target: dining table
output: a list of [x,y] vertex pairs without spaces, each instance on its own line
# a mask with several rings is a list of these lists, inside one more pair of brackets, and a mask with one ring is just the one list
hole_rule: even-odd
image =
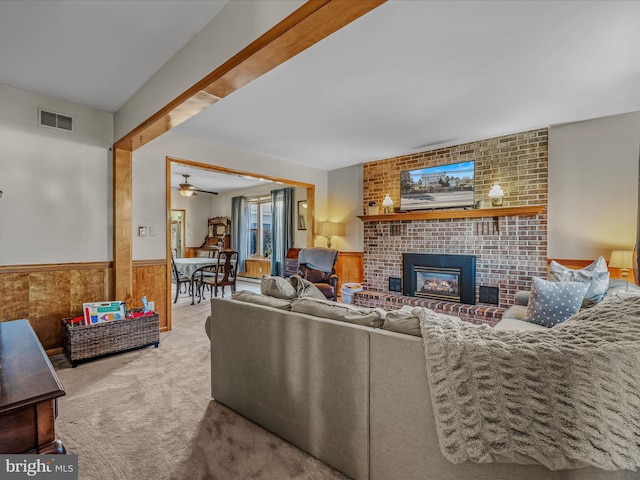
[[192,306],[195,302],[193,274],[200,268],[210,266],[215,266],[217,263],[217,258],[197,257],[193,258],[175,258],[174,261],[177,269],[180,274],[187,276],[190,280],[190,288],[192,300]]

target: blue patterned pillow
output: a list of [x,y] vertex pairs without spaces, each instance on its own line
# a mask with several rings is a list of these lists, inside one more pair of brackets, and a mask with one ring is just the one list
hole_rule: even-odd
[[550,263],[547,280],[558,282],[589,282],[589,288],[584,298],[583,306],[590,306],[602,300],[606,295],[608,289],[610,276],[605,258],[601,256],[589,265],[581,269],[572,269],[564,266],[554,261]]
[[585,295],[589,288],[590,284],[586,282],[552,282],[536,277],[532,277],[532,287],[526,314],[523,320],[548,327],[552,327],[564,321],[577,312],[580,308]]

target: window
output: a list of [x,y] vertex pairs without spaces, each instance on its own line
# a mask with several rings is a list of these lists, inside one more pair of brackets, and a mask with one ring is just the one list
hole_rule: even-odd
[[264,257],[270,257],[272,250],[272,218],[271,197],[252,198],[247,200],[249,214],[250,240],[250,245],[249,254]]

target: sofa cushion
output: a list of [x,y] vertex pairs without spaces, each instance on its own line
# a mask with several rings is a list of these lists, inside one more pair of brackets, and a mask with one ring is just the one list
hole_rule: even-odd
[[305,297],[292,300],[290,309],[294,312],[298,312],[329,319],[347,322],[369,327],[380,328],[384,319],[385,313],[382,309],[360,307],[348,304],[334,302],[330,300]]
[[290,276],[289,281],[296,291],[296,297],[299,298],[310,297],[324,300],[326,297],[322,291],[315,285],[312,282],[305,279],[299,275],[295,275],[291,277]]
[[[394,332],[417,336],[421,336],[420,322],[415,310],[417,308],[424,308],[406,305],[401,308],[401,309],[385,313],[384,321],[382,328]],[[458,318],[450,315],[441,314],[447,317]]]
[[282,299],[290,300],[296,297],[296,290],[288,280],[282,277],[275,276],[263,275],[261,282],[261,294]]
[[585,282],[551,282],[533,276],[531,293],[527,308],[527,312],[523,320],[548,327],[552,327],[562,322],[577,312],[580,308],[585,294],[589,288],[589,283]]
[[[522,320],[526,317],[527,311],[527,304],[523,305],[516,304],[508,308],[502,315],[502,319],[509,319]],[[527,292],[527,299],[529,296],[531,292]]]
[[[509,330],[526,331],[537,330],[548,331],[547,327],[534,323],[523,321],[519,319],[511,318],[503,318],[494,326],[494,330],[499,331]],[[522,308],[527,308],[525,307],[519,307]]]
[[601,256],[589,265],[581,269],[571,269],[551,260],[546,280],[558,282],[588,282],[589,286],[583,302],[583,307],[589,307],[602,300],[606,295],[609,284],[609,271],[604,257]]
[[242,290],[232,293],[231,297],[233,300],[267,306],[283,310],[291,310],[291,300],[279,298],[271,296],[259,294],[255,292],[246,290]]
[[403,306],[400,310],[392,311],[386,313],[382,328],[386,330],[417,336],[421,336],[419,319],[412,311],[414,307],[408,306]]

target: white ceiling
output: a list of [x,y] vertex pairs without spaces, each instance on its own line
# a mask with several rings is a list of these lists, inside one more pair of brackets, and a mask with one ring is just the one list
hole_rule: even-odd
[[[319,168],[331,169],[436,147],[551,125],[640,110],[640,1],[442,1],[391,0],[176,128],[181,132]],[[149,77],[219,11],[225,2],[199,1],[0,1],[0,83],[112,111],[117,110]]]
[[222,9],[228,0],[81,0],[0,0],[0,84],[14,87],[70,101],[114,113],[170,58],[175,54]]
[[175,162],[171,162],[170,168],[171,174],[171,188],[178,190],[180,184],[185,182],[184,175],[190,175],[188,182],[198,189],[219,193],[250,188],[258,185],[275,183],[269,180],[246,177],[246,176],[226,174],[185,164]]

